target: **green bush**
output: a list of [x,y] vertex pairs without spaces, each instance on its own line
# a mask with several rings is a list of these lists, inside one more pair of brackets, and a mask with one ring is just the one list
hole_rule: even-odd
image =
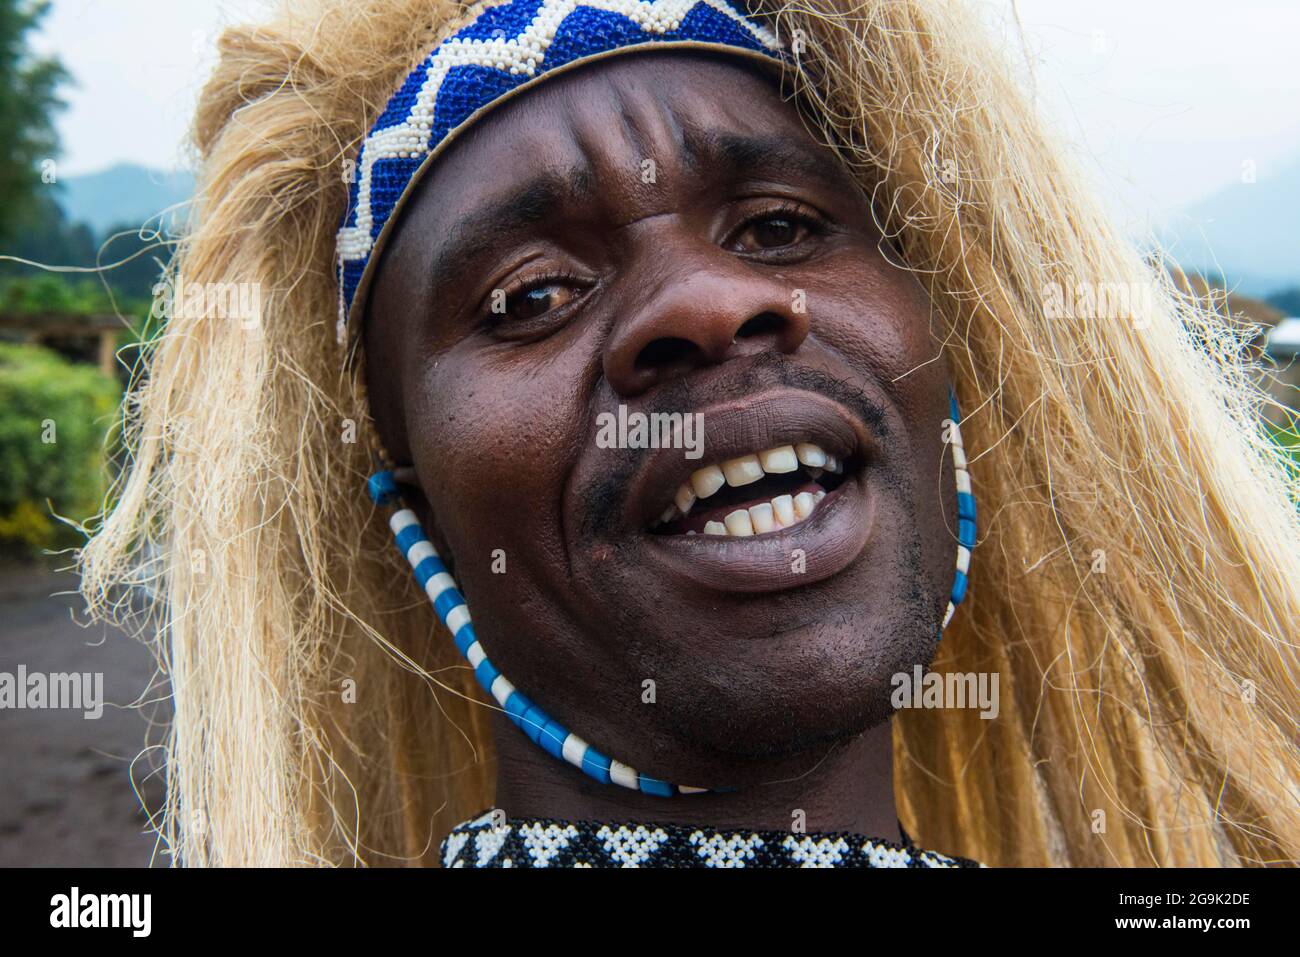
[[1300,478],[1300,418],[1296,418],[1284,427],[1269,425],[1268,430],[1271,437],[1283,450],[1289,458],[1289,467],[1296,476]]
[[0,342],[0,550],[27,553],[77,543],[78,533],[57,520],[53,513],[80,521],[99,511],[104,490],[104,439],[113,421],[120,396],[118,384],[92,366],[71,363],[46,348]]
[[129,318],[146,315],[151,307],[151,287],[133,288],[131,296],[118,291],[115,298],[98,278],[84,276],[76,277],[58,274],[41,273],[32,276],[12,277],[0,277],[0,311],[12,315],[74,315],[119,314]]

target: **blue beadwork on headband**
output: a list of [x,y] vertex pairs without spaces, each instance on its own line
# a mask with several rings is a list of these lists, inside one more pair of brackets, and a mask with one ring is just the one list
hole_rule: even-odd
[[[402,501],[397,475],[389,470],[370,475],[367,487],[370,498],[378,505],[397,508],[389,521],[398,549],[403,553],[440,620],[453,637],[454,644],[473,669],[478,684],[500,705],[509,720],[545,751],[604,784],[615,784],[644,793],[665,797],[678,794],[728,791],[732,788],[705,788],[674,785],[640,772],[600,752],[550,716],[515,687],[490,661],[475,632],[465,598],[422,528],[416,515]],[[972,548],[975,543],[975,506],[960,429],[955,394],[950,405],[952,423],[948,434],[956,476],[959,525],[956,571],[950,599],[940,631],[947,626],[966,593]]]
[[783,49],[775,35],[734,5],[741,0],[509,0],[486,7],[466,26],[442,41],[406,78],[368,134],[360,150],[350,189],[348,209],[338,234],[339,338],[343,342],[352,306],[362,288],[370,261],[398,204],[439,149],[498,100],[547,74],[608,53],[676,45],[705,46],[724,52],[780,61]]

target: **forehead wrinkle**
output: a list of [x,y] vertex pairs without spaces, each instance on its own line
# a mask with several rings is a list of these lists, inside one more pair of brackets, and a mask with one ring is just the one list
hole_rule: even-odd
[[676,123],[659,121],[655,114],[665,114],[656,96],[646,96],[640,89],[605,78],[611,110],[590,111],[580,102],[571,102],[567,125],[572,148],[583,162],[589,186],[596,186],[591,195],[593,205],[598,204],[603,217],[613,224],[650,215],[646,208],[647,198],[664,192],[658,174],[652,182],[643,182],[643,162],[650,158],[661,170],[664,164],[655,145],[660,137],[673,135]]
[[622,129],[627,140],[633,143],[638,174],[641,162],[649,158],[659,165],[669,158],[658,155],[666,145],[673,159],[682,154],[684,145],[682,124],[677,115],[677,106],[672,99],[663,95],[666,91],[660,86],[648,87],[616,84],[615,89]]

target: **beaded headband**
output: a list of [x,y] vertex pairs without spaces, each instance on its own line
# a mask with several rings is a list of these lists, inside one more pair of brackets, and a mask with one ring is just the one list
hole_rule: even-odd
[[[388,521],[397,546],[407,560],[438,617],[473,670],[478,684],[501,708],[509,720],[535,744],[598,781],[661,797],[732,789],[675,785],[644,773],[601,752],[545,712],[494,666],[477,636],[465,598],[421,526],[417,515],[403,502],[399,485],[416,482],[411,469],[376,472],[368,481],[369,496],[378,505],[396,509]],[[950,425],[947,432],[955,471],[958,526],[956,568],[949,601],[939,632],[946,628],[956,609],[966,596],[972,551],[976,538],[976,507],[959,425],[960,419],[955,394],[950,395]]]
[[590,61],[625,52],[684,47],[754,58],[770,65],[783,63],[782,46],[774,34],[728,0],[490,0],[469,6],[470,22],[440,42],[403,82],[363,141],[350,187],[348,209],[337,236],[337,266],[339,289],[338,340],[345,345],[355,313],[360,312],[375,260],[404,201],[440,152],[489,110],[544,79]]

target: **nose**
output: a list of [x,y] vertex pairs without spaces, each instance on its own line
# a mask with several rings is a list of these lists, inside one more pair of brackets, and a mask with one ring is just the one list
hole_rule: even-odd
[[608,341],[603,358],[604,373],[612,388],[621,396],[631,397],[690,372],[746,355],[771,351],[792,354],[807,337],[809,327],[803,292],[780,280],[756,276],[752,268],[728,256],[724,261],[696,268],[658,283],[653,293],[619,323]]

